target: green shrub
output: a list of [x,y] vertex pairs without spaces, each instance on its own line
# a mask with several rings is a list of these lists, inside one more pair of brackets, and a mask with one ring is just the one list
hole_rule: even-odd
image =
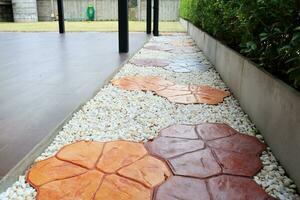
[[182,18],[186,19],[234,49],[240,52],[276,76],[289,83],[299,90],[300,88],[300,0],[181,0],[180,14]]

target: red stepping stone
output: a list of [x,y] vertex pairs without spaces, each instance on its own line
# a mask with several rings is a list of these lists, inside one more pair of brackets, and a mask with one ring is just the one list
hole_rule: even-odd
[[204,123],[196,126],[197,131],[201,139],[206,140],[212,140],[230,136],[238,133],[238,132],[229,126],[225,124],[215,123]]
[[170,126],[160,131],[160,135],[166,137],[173,137],[189,139],[197,139],[199,138],[197,133],[195,129],[195,126],[191,125],[185,125],[179,124],[175,126]]
[[197,151],[191,153],[187,153],[168,160],[172,170],[175,175],[179,175],[192,177],[199,178],[205,178],[210,177],[215,175],[219,175],[222,171],[222,169],[213,155],[210,149],[205,149]]
[[166,182],[159,187],[155,195],[155,199],[158,200],[206,200],[210,200],[210,195],[206,185],[205,180],[198,179],[186,177],[177,176],[173,176]]
[[135,65],[149,67],[149,66],[156,67],[165,67],[169,65],[170,64],[167,60],[150,58],[141,58],[137,59],[134,59],[130,60],[130,64],[131,63]]
[[202,149],[206,146],[204,146],[204,142],[200,140],[193,140],[177,138],[160,137],[156,139],[149,145],[145,144],[147,148],[148,148],[150,152],[155,152],[156,155],[164,158],[167,159],[186,153]]
[[[187,200],[200,199],[224,200],[273,199],[261,188],[251,178],[261,169],[262,165],[259,156],[265,148],[265,145],[260,142],[256,137],[244,135],[236,131],[226,124],[210,123],[205,123],[194,126],[186,125],[173,125],[161,131],[158,137],[151,141],[146,143],[145,145],[149,152],[167,160],[175,176],[169,179],[158,188],[154,199],[166,199],[171,200],[180,199]],[[199,145],[195,141],[200,141]]]
[[154,92],[158,95],[166,98],[172,102],[185,104],[202,103],[210,104],[215,105],[219,103],[223,102],[224,98],[230,96],[230,92],[217,89],[207,86],[183,85],[178,85],[161,77],[157,76],[126,76],[128,77],[123,77],[119,79],[111,80],[112,84],[122,89],[131,90],[149,90]]
[[93,199],[98,200],[134,200],[138,199],[151,200],[154,188],[164,182],[171,174],[168,167],[165,162],[153,156],[149,155],[143,144],[125,141],[107,142],[108,143],[80,141],[64,147],[53,157],[36,163],[29,171],[26,178],[29,183],[37,190],[37,200],[51,200],[72,199],[89,200]]
[[255,181],[249,178],[234,176],[224,175],[220,175],[222,176],[215,177],[208,179],[208,184],[212,198],[212,199],[217,200],[251,200],[266,200],[270,198],[263,189],[256,184]]
[[252,154],[258,155],[267,147],[262,143],[255,137],[247,135],[241,134],[236,134],[229,137],[226,137],[214,140],[208,141],[207,144],[210,148],[213,148],[227,151],[231,151],[239,153]]
[[268,195],[264,190],[255,183],[256,182],[249,178],[234,176],[223,175],[219,176],[206,179],[197,179],[186,177],[182,177],[176,176],[172,177],[166,182],[159,187],[155,195],[155,200],[178,200],[176,199],[185,200],[249,200],[268,200],[275,199]]

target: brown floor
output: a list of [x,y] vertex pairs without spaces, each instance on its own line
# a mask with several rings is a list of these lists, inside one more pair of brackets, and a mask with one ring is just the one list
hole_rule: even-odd
[[147,39],[146,33],[130,33],[130,54],[118,54],[118,42],[117,33],[68,33],[65,35],[60,35],[56,33],[0,33],[0,161],[0,178],[3,176],[14,166],[46,135],[53,129],[70,113],[83,101],[87,101],[100,84],[132,53],[142,46]]

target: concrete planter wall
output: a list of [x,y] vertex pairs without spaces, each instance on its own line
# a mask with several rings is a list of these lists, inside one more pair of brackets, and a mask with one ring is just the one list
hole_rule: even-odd
[[182,24],[203,52],[215,66],[215,67],[234,95],[239,101],[242,107],[256,125],[259,130],[263,135],[266,141],[280,162],[285,168],[290,177],[300,186],[300,158],[299,154],[300,150],[300,93],[280,80],[258,67],[253,63],[238,53],[234,51],[184,19],[180,19]]

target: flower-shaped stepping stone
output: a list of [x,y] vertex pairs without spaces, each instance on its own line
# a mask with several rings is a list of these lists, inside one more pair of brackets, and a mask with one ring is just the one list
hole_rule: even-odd
[[169,65],[171,63],[168,61],[163,59],[147,58],[135,58],[137,59],[133,59],[129,62],[131,63],[138,66],[151,67],[165,67]]
[[187,85],[179,85],[158,76],[127,76],[115,80],[111,80],[112,84],[122,89],[129,90],[147,90],[155,92],[158,95],[166,98],[172,102],[186,104],[201,103],[212,104],[214,105],[223,102],[224,98],[229,96],[230,94],[229,92],[213,88],[209,86]]
[[138,199],[149,200],[152,198],[154,188],[164,182],[171,174],[166,164],[161,160],[148,154],[143,144],[123,141],[108,142],[108,143],[85,141],[80,141],[64,147],[53,157],[36,163],[29,171],[27,175],[27,180],[37,191],[37,199],[42,200],[51,200],[72,199],[89,200],[93,199],[98,200],[133,200]]
[[162,130],[157,138],[145,144],[146,147],[150,153],[160,157],[166,159],[175,176],[172,177],[158,188],[154,199],[161,200],[183,199],[186,200],[204,200],[208,199],[217,200],[222,199],[227,200],[245,200],[249,199],[264,200],[272,198],[250,178],[261,169],[262,165],[259,156],[266,147],[257,138],[241,134],[226,124],[210,123],[205,123],[194,126],[192,125],[174,125]]
[[195,71],[200,72],[204,72],[209,69],[209,65],[202,63],[200,60],[196,59],[176,59],[171,62],[167,60],[162,59],[138,58],[137,59],[133,59],[129,62],[131,63],[138,66],[147,67],[159,67],[176,72],[183,73],[191,72]]
[[185,54],[195,53],[201,51],[195,46],[187,46],[181,45],[183,46],[177,46],[171,47],[171,44],[160,45],[156,44],[158,45],[148,45],[143,48],[146,49],[157,51],[164,51],[172,53],[187,53]]
[[171,70],[171,71],[183,73],[188,72],[194,72],[192,71],[200,72],[204,72],[208,70],[209,69],[209,65],[203,63],[198,59],[175,59],[173,62],[168,65],[169,66],[164,67],[164,69]]

